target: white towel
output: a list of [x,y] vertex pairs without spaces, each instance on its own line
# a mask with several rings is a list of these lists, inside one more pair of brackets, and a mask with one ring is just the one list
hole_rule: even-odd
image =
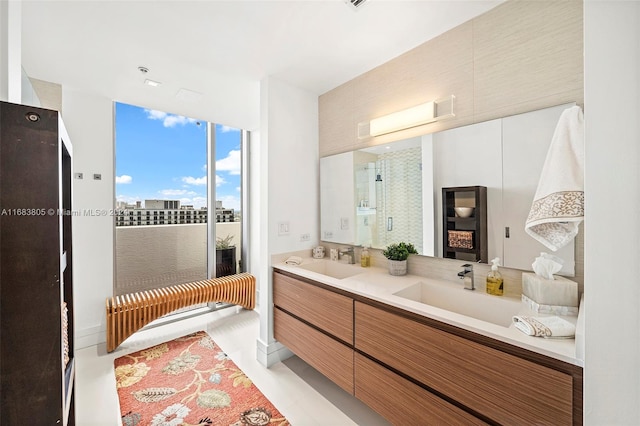
[[575,335],[575,326],[571,323],[557,316],[546,317],[514,316],[513,319],[514,324],[517,329],[528,335],[533,336],[549,338],[573,338]]
[[579,106],[574,106],[563,111],[556,127],[542,171],[537,190],[524,228],[527,233],[550,249],[556,251],[570,242],[577,235],[580,222],[584,219],[584,137],[583,114]]
[[291,256],[285,260],[285,264],[292,265],[300,265],[302,262],[302,258],[298,256]]

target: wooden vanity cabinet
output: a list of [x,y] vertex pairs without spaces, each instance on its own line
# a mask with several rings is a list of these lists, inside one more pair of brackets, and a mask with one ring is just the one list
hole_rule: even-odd
[[359,353],[355,354],[355,396],[391,422],[400,425],[414,425],[418,424],[433,425],[482,425],[487,424],[479,419],[412,382],[402,377]]
[[316,369],[394,424],[465,424],[546,425],[578,425],[582,423],[582,368],[501,342],[391,306],[286,273],[273,271],[274,331],[275,338]]
[[353,299],[326,289],[280,273],[274,272],[273,277],[274,326],[274,337],[307,363],[323,374],[346,391],[353,395]]
[[[427,388],[449,400],[461,405],[492,423],[526,425],[570,425],[575,423],[573,412],[573,375],[535,363],[396,314],[364,303],[355,302],[355,346],[357,351],[365,353],[376,360],[422,384]],[[356,370],[356,396],[358,396],[359,370]]]

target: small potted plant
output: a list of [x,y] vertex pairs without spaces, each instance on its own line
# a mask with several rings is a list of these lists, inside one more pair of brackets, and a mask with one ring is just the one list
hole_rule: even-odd
[[382,254],[390,261],[388,262],[389,268],[389,274],[398,276],[401,275],[406,275],[407,271],[407,259],[410,254],[419,254],[412,243],[399,242],[388,245],[383,251]]
[[231,275],[236,273],[236,249],[235,244],[232,244],[233,236],[228,234],[225,238],[217,237],[216,240],[216,277]]

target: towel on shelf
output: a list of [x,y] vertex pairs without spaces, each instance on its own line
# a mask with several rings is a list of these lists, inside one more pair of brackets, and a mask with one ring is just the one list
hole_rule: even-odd
[[285,264],[292,265],[300,265],[302,262],[302,258],[298,256],[291,256],[285,260]]
[[516,328],[526,334],[532,336],[550,338],[573,338],[575,335],[575,325],[557,316],[545,317],[534,317],[521,315],[519,316],[514,316],[513,321]]
[[584,137],[583,114],[580,106],[574,106],[562,112],[555,130],[545,161],[534,199],[525,226],[525,230],[528,234],[551,250],[556,251],[570,242],[577,235],[580,222],[584,219]]

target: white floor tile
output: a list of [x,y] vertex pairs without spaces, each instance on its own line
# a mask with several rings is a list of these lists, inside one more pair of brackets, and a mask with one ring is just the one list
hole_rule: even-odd
[[140,331],[128,339],[113,353],[107,354],[105,344],[76,350],[77,373],[76,378],[76,425],[81,426],[113,426],[122,424],[116,390],[113,362],[118,357],[200,330],[206,330],[213,339],[271,401],[294,426],[389,425],[386,421],[355,398],[341,389],[298,358],[294,357],[266,369],[256,359],[256,342],[259,331],[258,312],[231,307],[219,311]]

